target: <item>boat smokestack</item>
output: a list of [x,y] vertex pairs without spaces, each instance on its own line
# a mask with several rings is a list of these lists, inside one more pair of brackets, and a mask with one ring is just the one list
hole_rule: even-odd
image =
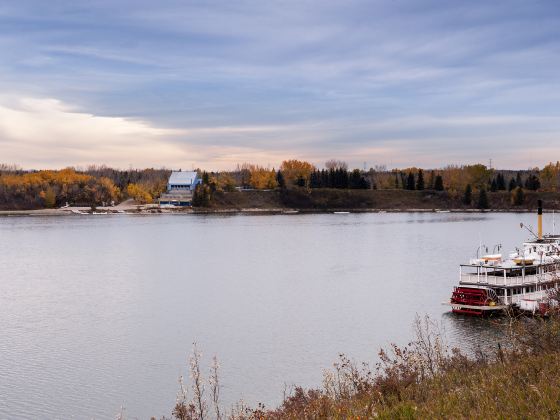
[[538,240],[542,240],[543,239],[542,226],[542,200],[538,200]]

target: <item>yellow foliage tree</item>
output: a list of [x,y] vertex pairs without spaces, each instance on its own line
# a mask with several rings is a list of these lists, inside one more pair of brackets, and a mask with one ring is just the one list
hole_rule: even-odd
[[272,189],[277,187],[276,174],[275,170],[271,170],[255,165],[251,165],[250,169],[250,184],[253,188],[258,189]]
[[127,186],[127,195],[142,204],[148,203],[152,203],[153,199],[152,195],[141,185],[132,183]]
[[305,161],[293,160],[287,160],[282,162],[280,169],[285,179],[287,184],[294,184],[297,179],[303,178],[307,184],[311,174],[315,169],[314,165],[310,163]]
[[558,187],[558,183],[560,176],[560,162],[556,162],[554,165],[552,162],[547,165],[541,170],[539,175],[541,187],[544,191],[555,191]]

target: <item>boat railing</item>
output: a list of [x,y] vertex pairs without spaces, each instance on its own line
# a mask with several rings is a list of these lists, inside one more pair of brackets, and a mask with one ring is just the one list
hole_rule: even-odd
[[460,280],[461,283],[468,283],[498,286],[519,286],[529,284],[535,284],[549,282],[558,279],[558,274],[551,272],[546,273],[516,276],[507,276],[507,272],[496,276],[497,273],[490,273],[485,272],[480,274],[472,273],[461,273]]

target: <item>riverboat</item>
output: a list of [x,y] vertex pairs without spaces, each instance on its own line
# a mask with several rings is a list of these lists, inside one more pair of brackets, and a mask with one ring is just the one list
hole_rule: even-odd
[[[451,306],[453,313],[482,316],[509,310],[545,315],[549,309],[549,296],[552,290],[557,289],[560,284],[560,235],[542,235],[542,201],[538,200],[538,231],[536,235],[529,229],[536,239],[523,243],[521,248],[503,258],[501,254],[494,254],[478,256],[470,260],[468,264],[461,264],[459,272],[459,285],[454,288],[450,301],[446,303]],[[479,253],[483,247],[479,246]]]

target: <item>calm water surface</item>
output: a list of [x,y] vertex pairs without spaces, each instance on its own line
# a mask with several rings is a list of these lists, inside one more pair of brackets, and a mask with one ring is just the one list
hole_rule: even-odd
[[486,321],[450,316],[441,302],[447,299],[458,276],[458,264],[473,256],[480,240],[489,244],[502,243],[508,251],[528,237],[518,223],[536,224],[532,215],[524,214],[385,213],[381,214],[251,216],[197,216],[193,215],[36,217],[0,217],[0,418],[113,418],[123,405],[129,418],[169,415],[175,400],[178,376],[186,373],[186,358],[195,340],[203,353],[204,367],[215,354],[220,359],[224,402],[229,404],[242,398],[251,403],[261,401],[270,406],[279,403],[285,384],[311,386],[320,384],[323,369],[330,367],[341,351],[358,360],[375,361],[378,349],[392,341],[404,343],[412,337],[411,325],[416,313],[428,314],[444,323],[450,341],[468,348],[481,340],[493,340],[498,331]]

